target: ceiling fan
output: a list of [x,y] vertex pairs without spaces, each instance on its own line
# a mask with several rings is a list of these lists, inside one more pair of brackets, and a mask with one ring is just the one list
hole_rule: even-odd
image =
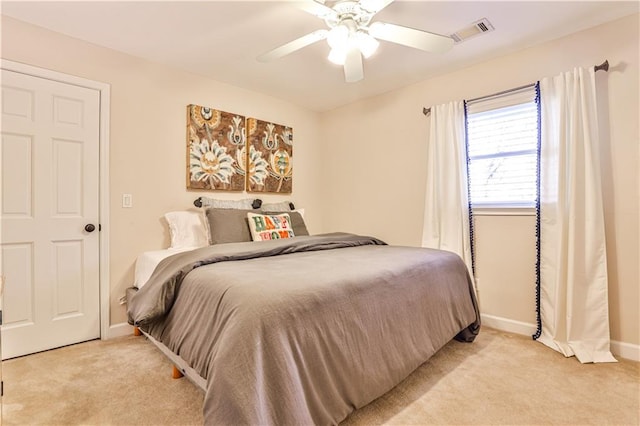
[[430,52],[442,53],[450,49],[455,42],[451,37],[384,22],[371,22],[375,15],[395,0],[339,0],[331,2],[331,6],[326,5],[324,0],[306,0],[298,3],[301,9],[324,20],[329,29],[317,30],[260,55],[257,59],[262,62],[267,62],[280,58],[321,40],[326,39],[331,49],[328,59],[332,62],[344,66],[345,82],[356,82],[364,78],[363,57],[367,58],[374,53],[379,44],[379,39]]

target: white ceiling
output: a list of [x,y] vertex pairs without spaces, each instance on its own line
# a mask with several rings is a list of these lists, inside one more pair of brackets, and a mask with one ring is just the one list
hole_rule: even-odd
[[374,19],[447,35],[466,27],[482,18],[487,18],[496,30],[470,39],[443,54],[434,54],[382,41],[377,52],[364,62],[365,79],[356,83],[345,83],[342,68],[326,60],[330,47],[322,41],[271,63],[260,63],[254,58],[262,53],[315,30],[325,28],[323,21],[301,10],[290,1],[195,1],[191,2],[145,1],[132,2],[116,1],[79,1],[65,2],[1,1],[2,14],[100,45],[152,61],[206,76],[216,80],[271,95],[317,111],[322,111],[424,80],[431,76],[444,73],[516,51],[638,12],[640,3],[636,1],[541,1],[537,2],[495,1],[396,1],[377,14]]

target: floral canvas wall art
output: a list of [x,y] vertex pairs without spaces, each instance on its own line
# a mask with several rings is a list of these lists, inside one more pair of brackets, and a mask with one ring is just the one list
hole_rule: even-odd
[[187,141],[188,145],[187,172],[187,189],[235,191],[243,191],[245,187],[246,142],[245,117],[211,108],[195,105],[187,105]]
[[252,192],[277,193],[292,193],[293,156],[293,132],[292,128],[282,125],[272,123],[253,118],[247,118],[247,145],[249,150],[247,160],[247,191]]

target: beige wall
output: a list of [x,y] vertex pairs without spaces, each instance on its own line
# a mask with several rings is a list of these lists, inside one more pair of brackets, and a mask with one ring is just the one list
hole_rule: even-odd
[[[319,114],[268,96],[155,64],[8,18],[2,16],[2,58],[24,63],[111,84],[110,171],[110,229],[104,229],[110,234],[111,325],[126,321],[125,308],[118,304],[118,299],[133,282],[133,269],[135,258],[139,252],[167,247],[169,242],[167,230],[161,219],[165,212],[193,207],[193,200],[204,193],[185,190],[186,106],[193,103],[292,126],[294,131],[294,156],[296,168],[292,197],[262,196],[263,200],[272,201],[291,198],[307,211],[306,217],[311,233],[322,228],[321,203],[317,195],[320,171],[316,159],[319,155],[320,145],[318,137]],[[120,206],[123,192],[133,194],[133,208],[125,209]],[[215,193],[218,198],[242,198],[251,196],[243,193],[227,194]]]
[[[638,14],[510,55],[490,60],[462,70],[431,78],[417,84],[325,113],[321,119],[325,152],[332,152],[325,175],[324,196],[333,209],[325,211],[324,230],[337,229],[376,235],[394,244],[419,245],[421,240],[426,172],[424,164],[429,121],[422,114],[423,107],[460,99],[468,99],[523,85],[580,66],[592,66],[608,59],[611,65],[609,74],[598,73],[598,89],[604,101],[601,109],[602,158],[608,255],[612,339],[640,345],[639,292],[639,150],[639,88],[638,53],[639,49]],[[482,216],[476,218],[477,246],[477,268],[481,309],[485,314],[531,324],[535,323],[534,285],[535,281],[535,219],[531,216]]]

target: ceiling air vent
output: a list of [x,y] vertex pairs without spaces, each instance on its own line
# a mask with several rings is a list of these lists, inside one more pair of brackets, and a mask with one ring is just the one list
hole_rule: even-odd
[[457,31],[449,36],[456,42],[454,43],[459,43],[476,36],[488,32],[495,30],[493,26],[486,18],[484,18],[475,22],[469,26]]

